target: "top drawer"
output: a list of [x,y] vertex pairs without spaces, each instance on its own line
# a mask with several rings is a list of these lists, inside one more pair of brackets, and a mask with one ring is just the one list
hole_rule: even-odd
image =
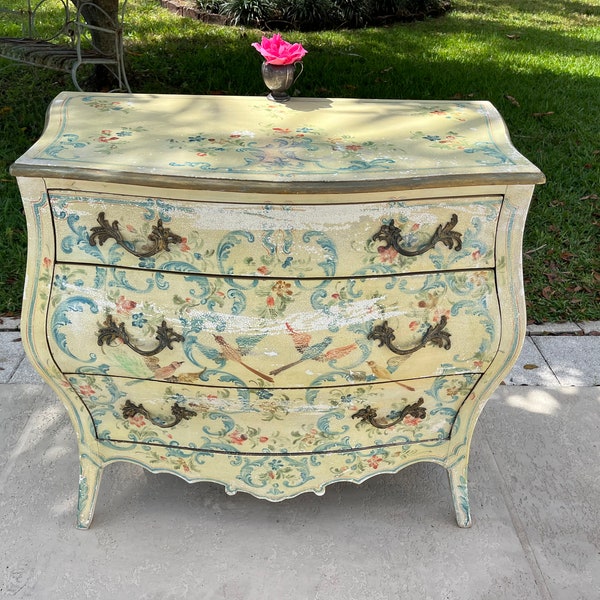
[[57,260],[206,274],[280,278],[285,277],[316,278],[494,267],[494,231],[502,201],[502,196],[474,196],[399,201],[389,194],[365,194],[365,203],[332,204],[314,205],[248,204],[179,200],[50,190],[49,194],[56,229]]

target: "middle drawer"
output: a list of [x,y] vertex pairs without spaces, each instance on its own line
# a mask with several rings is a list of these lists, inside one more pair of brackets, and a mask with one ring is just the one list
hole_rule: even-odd
[[355,279],[303,280],[265,280],[149,272],[82,265],[56,264],[49,305],[48,338],[54,358],[62,371],[103,374],[225,387],[321,387],[484,371],[496,353],[500,335],[500,318],[493,270],[467,271]]

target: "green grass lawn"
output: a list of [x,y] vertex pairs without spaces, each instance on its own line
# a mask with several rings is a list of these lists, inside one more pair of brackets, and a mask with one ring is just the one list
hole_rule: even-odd
[[[455,9],[443,18],[382,28],[285,35],[286,39],[302,42],[309,52],[296,91],[307,97],[339,96],[373,98],[440,99],[488,99],[501,111],[516,147],[545,172],[548,182],[536,190],[525,232],[524,265],[529,320],[539,322],[574,320],[600,320],[600,13],[600,0],[454,0]],[[265,93],[260,74],[260,56],[249,44],[262,36],[258,30],[213,26],[172,15],[151,0],[130,0],[126,21],[127,66],[134,92],[261,95]],[[8,166],[39,136],[43,127],[45,110],[51,99],[63,89],[72,89],[69,77],[0,60],[0,314],[19,311],[25,264],[25,226],[15,181],[8,174]]]

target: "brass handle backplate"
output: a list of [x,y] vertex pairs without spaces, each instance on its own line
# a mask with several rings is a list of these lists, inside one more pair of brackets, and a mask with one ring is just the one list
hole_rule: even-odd
[[448,249],[454,249],[459,252],[462,247],[461,233],[453,230],[458,222],[458,216],[452,213],[450,221],[443,225],[439,224],[434,233],[429,240],[419,247],[415,249],[409,249],[402,247],[401,243],[403,239],[401,231],[394,223],[393,219],[387,224],[382,225],[378,232],[373,235],[371,241],[386,241],[387,247],[391,247],[400,254],[407,257],[412,257],[420,255],[430,250],[439,242],[443,243]]
[[142,404],[137,405],[128,400],[127,399],[121,413],[126,420],[133,417],[138,413],[150,421],[152,424],[161,428],[170,428],[175,426],[183,420],[188,420],[192,417],[197,416],[196,412],[185,408],[175,403],[171,407],[171,412],[174,418],[172,422],[167,423],[162,419],[155,417],[151,417],[147,409],[144,408]]
[[403,421],[406,416],[410,415],[417,419],[423,419],[427,417],[426,408],[422,406],[424,402],[423,398],[419,398],[417,402],[406,406],[394,420],[387,422],[381,422],[377,421],[377,409],[373,408],[369,405],[352,415],[352,418],[357,418],[364,422],[367,422],[374,427],[380,429],[386,429],[392,427],[398,423]]
[[117,324],[111,315],[108,315],[103,327],[99,330],[97,338],[98,345],[101,346],[105,343],[108,345],[118,339],[134,351],[143,356],[154,356],[166,348],[173,349],[172,343],[184,341],[184,337],[173,330],[173,329],[166,326],[166,321],[163,320],[161,324],[157,329],[155,338],[158,340],[158,344],[154,349],[148,350],[143,350],[137,347],[132,343],[123,323]]
[[139,258],[148,258],[164,250],[169,252],[169,244],[174,243],[179,243],[183,240],[179,235],[172,233],[169,228],[164,227],[162,220],[158,219],[157,224],[152,226],[152,232],[147,236],[152,245],[147,250],[141,251],[137,251],[131,247],[131,244],[125,241],[119,229],[119,224],[116,220],[111,223],[105,218],[105,212],[100,212],[97,219],[99,225],[91,228],[91,233],[89,240],[90,245],[95,246],[96,244],[103,245],[104,242],[112,238],[123,248],[131,254]]

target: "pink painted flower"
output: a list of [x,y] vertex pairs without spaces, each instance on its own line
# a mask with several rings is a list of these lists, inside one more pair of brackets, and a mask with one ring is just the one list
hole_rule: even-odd
[[98,141],[106,143],[106,142],[115,141],[119,139],[119,137],[112,135],[111,136],[112,132],[111,130],[102,130],[102,134],[98,139]]
[[236,430],[231,433],[229,437],[231,442],[238,445],[241,445],[248,439],[246,435],[241,433]]
[[421,418],[415,417],[409,414],[404,417],[403,422],[405,425],[410,426],[417,426],[421,422]]
[[51,259],[47,257],[44,257],[43,260],[43,264],[44,268],[48,269],[52,263]]
[[143,415],[142,415],[138,413],[132,416],[128,417],[129,422],[131,425],[135,425],[137,428],[142,427],[146,425]]
[[252,45],[263,57],[268,64],[279,65],[285,65],[292,64],[301,60],[307,52],[300,43],[291,44],[282,39],[281,34],[274,34],[272,38],[262,37],[261,43],[253,43]]
[[116,303],[116,310],[118,314],[127,314],[137,306],[137,304],[135,301],[126,299],[122,294],[118,299]]
[[79,392],[81,395],[88,396],[92,396],[96,393],[94,389],[90,386],[88,384],[84,384],[79,387]]
[[398,255],[398,253],[393,247],[389,246],[381,246],[377,248],[380,260],[384,263],[393,263]]
[[376,469],[378,468],[379,464],[382,460],[382,457],[381,457],[377,455],[372,455],[367,461],[367,462],[371,468]]

